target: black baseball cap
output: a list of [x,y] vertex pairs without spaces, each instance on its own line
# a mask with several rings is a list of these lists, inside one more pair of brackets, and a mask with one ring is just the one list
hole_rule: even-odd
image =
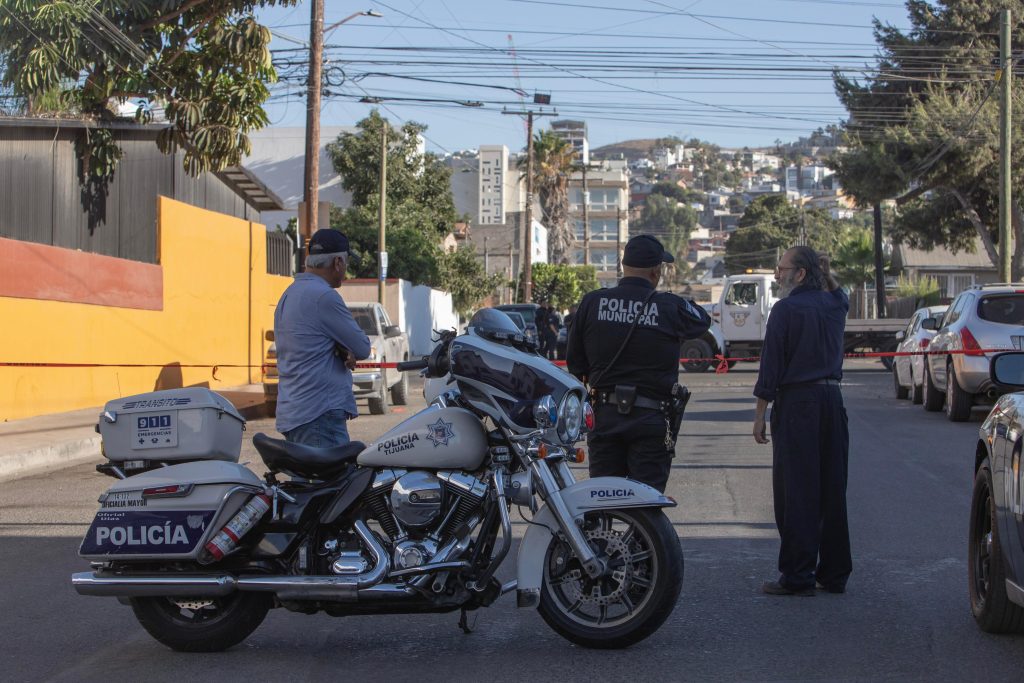
[[671,254],[666,251],[660,241],[650,235],[638,235],[629,240],[624,249],[622,261],[623,265],[632,267],[643,268],[653,267],[663,263],[673,263],[675,259]]
[[337,230],[329,228],[324,228],[316,231],[310,239],[308,246],[308,255],[325,254],[332,254],[344,252],[349,252],[349,240],[344,234]]

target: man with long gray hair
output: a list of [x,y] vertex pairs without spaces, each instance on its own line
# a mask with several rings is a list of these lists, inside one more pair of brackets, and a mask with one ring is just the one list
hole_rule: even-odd
[[326,228],[315,232],[309,241],[305,272],[298,274],[279,300],[274,317],[275,339],[279,376],[276,428],[289,441],[317,447],[341,446],[349,442],[347,420],[358,415],[352,388],[352,371],[356,362],[370,356],[370,342],[355,320],[336,289],[345,278],[349,255],[349,241],[340,231]]
[[773,403],[770,421],[773,444],[773,485],[775,516],[781,540],[778,564],[779,579],[763,583],[762,592],[773,595],[813,596],[816,588],[843,594],[852,566],[847,517],[846,495],[849,441],[848,423],[840,387],[843,359],[843,334],[850,301],[831,274],[828,257],[803,245],[786,250],[774,272],[783,298],[773,306],[767,325],[758,378],[754,391],[757,401],[753,433],[756,443],[767,444],[765,413],[769,403]]

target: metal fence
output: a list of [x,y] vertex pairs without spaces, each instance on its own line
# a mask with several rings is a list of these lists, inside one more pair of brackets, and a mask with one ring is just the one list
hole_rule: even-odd
[[268,231],[266,235],[266,252],[267,260],[266,265],[267,273],[285,276],[290,276],[294,275],[295,255],[295,246],[290,236],[284,233]]

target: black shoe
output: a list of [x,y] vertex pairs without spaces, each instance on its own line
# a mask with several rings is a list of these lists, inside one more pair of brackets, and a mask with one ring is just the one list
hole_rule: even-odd
[[816,582],[816,589],[828,592],[834,594],[841,594],[845,593],[845,586],[841,585],[824,585],[819,582]]
[[766,581],[762,583],[761,589],[763,593],[771,595],[791,595],[805,597],[811,597],[815,595],[815,591],[813,587],[801,588],[791,588],[782,584],[778,581]]

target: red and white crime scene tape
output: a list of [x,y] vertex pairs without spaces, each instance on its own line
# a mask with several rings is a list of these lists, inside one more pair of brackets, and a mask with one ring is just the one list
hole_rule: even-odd
[[[205,368],[211,369],[212,378],[218,380],[217,371],[224,368],[239,369],[259,369],[266,376],[268,367],[276,367],[276,364],[261,364],[257,365],[239,364],[185,364],[173,363],[151,364],[91,363],[13,362],[0,362],[0,367],[67,368],[186,368],[194,369]],[[974,356],[1020,350],[1019,349],[1004,348],[1000,349],[986,349],[892,352],[856,352],[846,353],[843,357],[848,359],[867,358],[892,358],[897,357],[960,354]],[[729,371],[731,363],[760,361],[760,356],[738,357],[728,357],[716,354],[713,359],[703,358],[680,358],[679,363],[701,363],[716,362],[716,374],[723,374]],[[390,369],[397,368],[398,363],[358,362],[355,369]],[[567,363],[563,360],[551,361],[556,366],[564,367]]]

